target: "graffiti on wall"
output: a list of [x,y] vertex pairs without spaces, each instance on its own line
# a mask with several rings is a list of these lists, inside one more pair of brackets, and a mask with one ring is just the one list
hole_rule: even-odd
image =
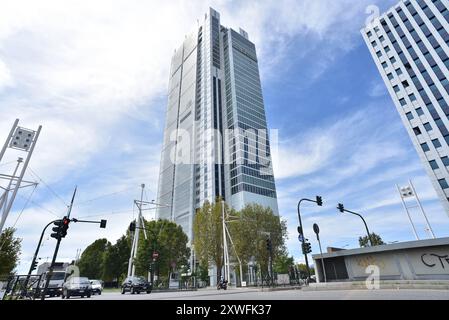
[[444,269],[448,268],[449,270],[449,255],[440,255],[432,253],[431,254],[425,253],[421,255],[421,260],[424,265],[430,268],[434,268],[439,265]]

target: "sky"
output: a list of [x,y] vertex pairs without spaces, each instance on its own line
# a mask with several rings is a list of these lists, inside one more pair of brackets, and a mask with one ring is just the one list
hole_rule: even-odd
[[[349,209],[363,213],[371,231],[378,233],[387,242],[415,240],[395,185],[405,185],[412,179],[437,237],[449,236],[449,218],[441,205],[359,32],[375,5],[382,12],[395,4],[397,0],[233,1],[229,0],[211,1],[119,1],[2,1],[0,20],[0,144],[4,141],[14,120],[20,117],[20,125],[32,129],[44,126],[25,178],[39,182],[38,187],[21,189],[5,226],[15,226],[17,236],[23,238],[19,273],[26,273],[43,227],[49,222],[64,215],[75,185],[78,191],[71,217],[109,221],[106,230],[94,225],[72,223],[59,251],[58,260],[72,261],[78,249],[82,250],[96,239],[105,237],[113,243],[123,234],[136,213],[132,200],[140,198],[140,184],[146,184],[144,200],[152,200],[156,197],[171,55],[211,6],[220,12],[222,25],[245,29],[257,48],[269,129],[277,129],[279,137],[278,153],[274,168],[281,217],[287,221],[289,233],[287,245],[290,254],[299,262],[303,261],[297,236],[297,220],[296,205],[299,199],[322,195],[324,202],[322,209],[308,203],[301,207],[305,234],[311,240],[313,252],[319,253],[318,244],[312,230],[313,223],[319,223],[322,247],[358,248],[358,237],[365,234],[362,222],[357,217],[337,212],[336,205],[341,202]],[[41,262],[50,260],[56,242],[46,233],[40,253]],[[0,173],[11,173],[18,154],[10,150],[0,165]],[[420,238],[428,238],[423,218],[415,208],[412,213]],[[145,218],[154,217],[154,211],[146,211]]]

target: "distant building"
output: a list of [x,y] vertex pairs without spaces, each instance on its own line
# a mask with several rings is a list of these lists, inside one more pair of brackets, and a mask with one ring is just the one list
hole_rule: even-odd
[[401,2],[382,15],[371,24],[362,30],[362,34],[416,149],[437,193],[441,200],[447,213],[449,214],[449,104],[449,18],[448,1],[436,0],[409,0]]

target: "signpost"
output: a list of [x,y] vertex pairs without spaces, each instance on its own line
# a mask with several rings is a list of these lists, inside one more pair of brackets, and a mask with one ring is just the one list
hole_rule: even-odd
[[326,272],[324,262],[322,250],[320,241],[319,234],[320,230],[318,225],[316,223],[313,225],[313,229],[316,235],[319,245],[321,258],[323,274],[324,276],[324,282],[327,282]]

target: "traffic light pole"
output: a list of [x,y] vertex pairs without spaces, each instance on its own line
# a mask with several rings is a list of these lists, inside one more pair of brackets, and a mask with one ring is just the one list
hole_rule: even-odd
[[[46,278],[45,285],[44,289],[41,295],[41,300],[45,300],[45,297],[51,277],[52,277],[53,273],[54,266],[59,249],[60,244],[62,237],[61,239],[61,234],[58,235],[56,247],[54,253],[50,267]],[[68,212],[67,217],[64,218],[64,221],[66,218],[69,219],[72,210],[73,204],[77,190],[77,186],[75,188],[70,205],[68,208]],[[62,228],[62,226],[59,227]],[[67,226],[68,228],[68,223]],[[59,230],[58,233],[60,232]]]
[[373,246],[373,242],[371,236],[371,234],[368,228],[368,226],[365,220],[361,214],[345,209],[343,205],[342,204],[338,204],[340,205],[336,208],[338,209],[342,212],[344,212],[351,213],[351,214],[359,216],[362,220],[366,229],[367,234],[368,238],[369,241],[371,246]]
[[53,221],[52,221],[45,226],[43,230],[35,252],[33,258],[28,274],[24,284],[24,288],[26,289],[26,285],[27,286],[33,270],[35,269],[35,266],[37,259],[38,254],[40,249],[44,234],[47,228],[52,224],[60,220],[55,220]]
[[306,238],[304,234],[304,229],[302,228],[301,213],[300,209],[302,201],[306,201],[315,203],[319,206],[323,205],[322,199],[319,195],[318,197],[317,195],[316,200],[307,199],[303,199],[299,200],[298,205],[298,214],[299,226],[298,230],[302,231],[301,232],[301,240],[302,246],[301,244],[301,249],[303,249],[304,257],[306,261],[307,279],[307,283],[310,279],[310,275],[309,260],[307,257],[307,253],[304,249],[304,245],[306,242]]

